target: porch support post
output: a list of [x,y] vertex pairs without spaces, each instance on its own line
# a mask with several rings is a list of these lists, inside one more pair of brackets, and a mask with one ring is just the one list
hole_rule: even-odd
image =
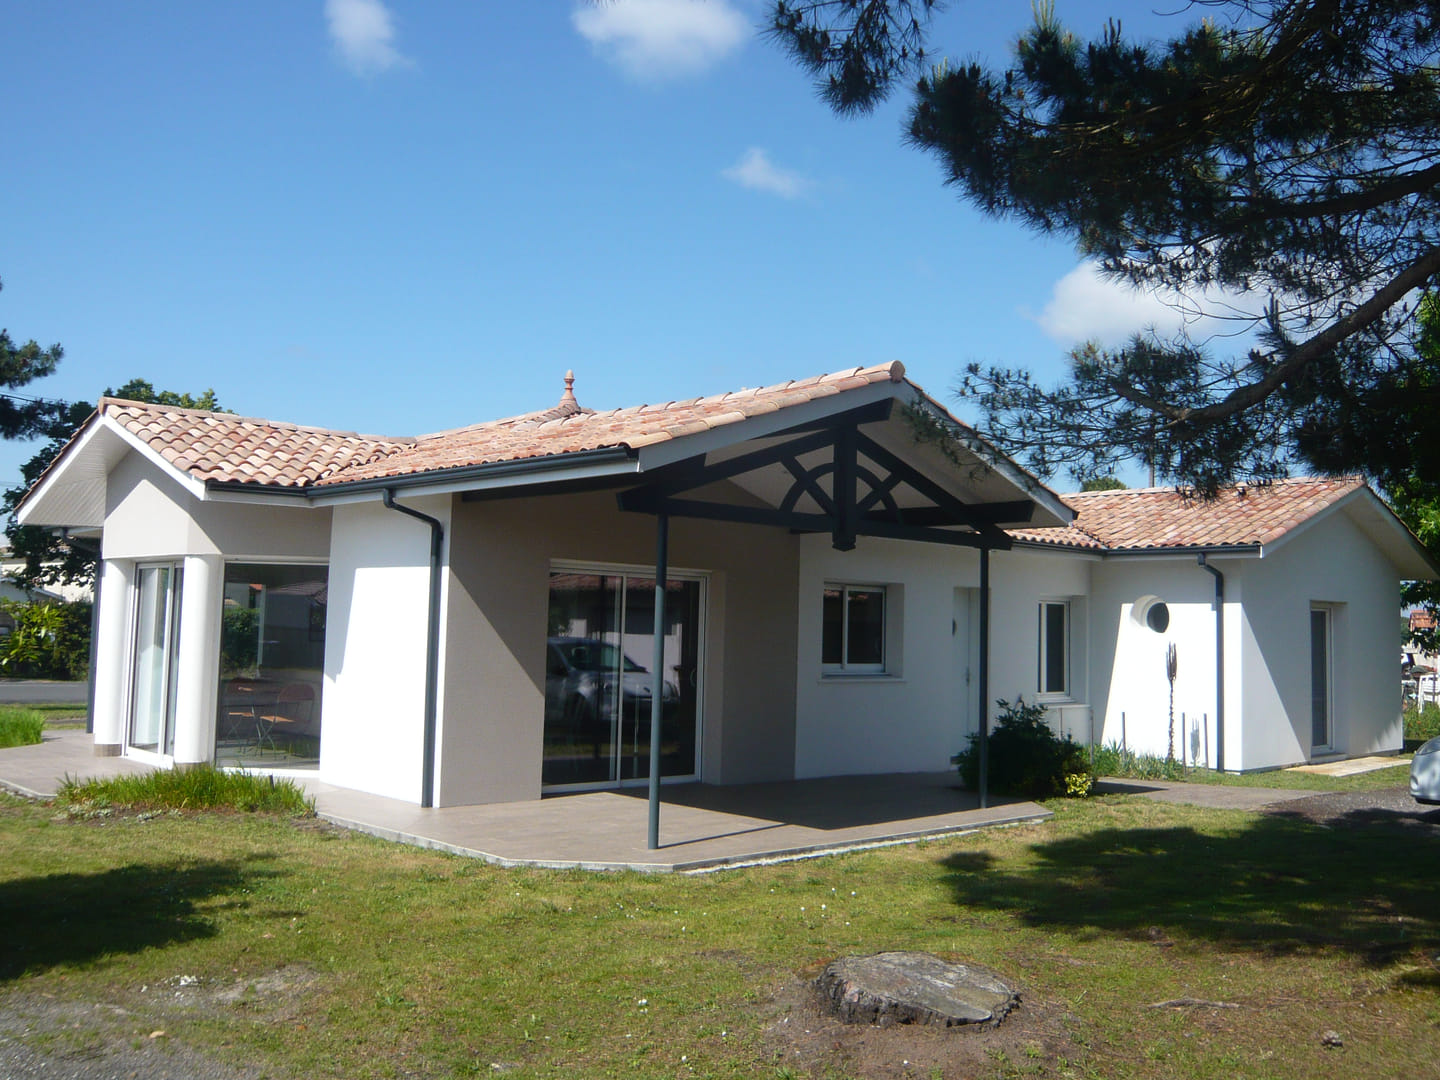
[[979,552],[980,631],[978,664],[979,732],[978,744],[979,766],[978,796],[980,809],[988,808],[988,731],[989,693],[988,676],[990,633],[990,548],[982,546]]
[[661,770],[661,731],[665,683],[663,670],[664,658],[665,605],[668,565],[668,514],[662,511],[657,516],[654,613],[652,627],[653,646],[651,672],[651,725],[649,749],[648,830],[648,849],[659,849],[660,784]]

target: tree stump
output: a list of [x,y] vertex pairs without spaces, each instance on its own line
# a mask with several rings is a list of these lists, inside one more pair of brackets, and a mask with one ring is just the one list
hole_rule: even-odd
[[952,1026],[967,1024],[997,1025],[1018,1004],[1019,994],[992,973],[970,965],[948,962],[926,952],[901,951],[840,958],[827,966],[815,984],[829,1011],[845,1023],[864,1023],[881,1026],[910,1023]]

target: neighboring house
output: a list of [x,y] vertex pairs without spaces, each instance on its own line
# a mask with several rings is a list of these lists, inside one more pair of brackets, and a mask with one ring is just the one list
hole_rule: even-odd
[[92,599],[93,589],[89,584],[55,583],[40,587],[26,587],[18,581],[16,575],[25,569],[25,559],[13,555],[9,545],[0,543],[0,598],[21,602],[42,601],[88,601]]
[[1437,573],[1412,536],[1358,480],[1293,481],[1226,493],[1210,503],[1159,490],[1059,497],[983,442],[905,379],[899,363],[711,397],[599,413],[580,407],[570,386],[553,409],[418,438],[376,437],[106,399],[21,503],[20,520],[100,534],[103,546],[94,725],[96,750],[162,763],[210,762],[314,771],[327,782],[431,806],[539,798],[542,792],[630,784],[649,774],[651,722],[662,724],[658,759],[665,778],[721,784],[851,774],[941,770],[979,724],[981,701],[1036,697],[1075,736],[1164,752],[1168,687],[1161,668],[1166,642],[1178,644],[1177,712],[1206,716],[1217,765],[1215,580],[1196,556],[1224,576],[1225,769],[1249,769],[1400,748],[1400,707],[1393,689],[1399,580]]

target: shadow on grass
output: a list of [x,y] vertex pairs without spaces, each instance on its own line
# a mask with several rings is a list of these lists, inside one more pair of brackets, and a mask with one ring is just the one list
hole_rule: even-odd
[[[1190,940],[1279,956],[1340,950],[1374,966],[1385,965],[1418,949],[1429,959],[1440,946],[1440,827],[1426,819],[1355,816],[1328,827],[1279,815],[1258,815],[1248,827],[1211,835],[1188,827],[1099,830],[1033,845],[1036,862],[1016,873],[984,853],[957,853],[944,860],[959,904],[1011,911],[1030,926],[1112,934],[1163,943]],[[1440,985],[1434,974],[1421,980]]]
[[0,982],[62,964],[82,963],[110,954],[134,953],[143,949],[210,937],[217,933],[214,923],[196,908],[204,900],[234,893],[261,878],[274,877],[274,872],[252,864],[257,860],[208,860],[199,862],[135,864],[91,874],[68,873],[29,877],[0,883]]

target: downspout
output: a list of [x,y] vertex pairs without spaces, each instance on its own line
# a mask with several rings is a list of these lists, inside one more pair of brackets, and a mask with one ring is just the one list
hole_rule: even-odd
[[61,528],[61,537],[68,546],[88,557],[95,572],[92,578],[92,611],[90,644],[87,671],[86,734],[94,734],[95,678],[100,606],[100,596],[98,572],[101,561],[101,547],[97,542],[93,547],[71,536],[68,528]]
[[438,668],[442,558],[444,532],[442,523],[436,518],[396,502],[393,488],[385,488],[382,492],[383,503],[385,507],[427,523],[431,531],[429,607],[428,612],[424,722],[422,761],[422,783],[421,808],[433,808],[438,694]]
[[1198,565],[1212,575],[1215,581],[1216,645],[1216,709],[1217,715],[1216,746],[1216,772],[1224,772],[1225,720],[1224,603],[1224,575],[1207,561],[1206,553],[1202,551],[1197,555]]

